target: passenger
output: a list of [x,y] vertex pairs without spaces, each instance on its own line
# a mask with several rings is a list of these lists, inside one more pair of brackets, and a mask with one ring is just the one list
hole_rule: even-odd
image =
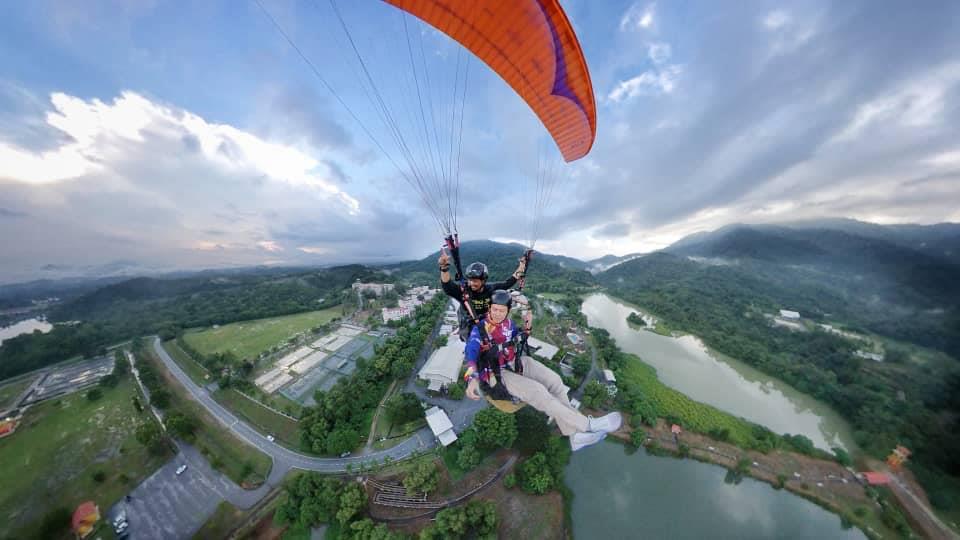
[[560,375],[529,356],[516,357],[517,342],[523,332],[528,335],[532,325],[532,317],[527,310],[524,315],[524,331],[519,330],[509,316],[512,300],[510,293],[505,290],[496,290],[492,295],[489,311],[481,324],[473,327],[465,348],[467,397],[474,400],[480,399],[480,388],[493,399],[519,399],[555,420],[562,434],[570,437],[571,448],[575,451],[601,441],[607,434],[620,428],[623,419],[617,411],[600,418],[594,418],[583,415],[572,406],[567,395],[569,388],[564,385]]

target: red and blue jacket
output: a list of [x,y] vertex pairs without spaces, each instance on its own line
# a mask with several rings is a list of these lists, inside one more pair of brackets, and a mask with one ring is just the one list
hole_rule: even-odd
[[513,362],[516,354],[516,348],[515,343],[520,331],[516,324],[507,316],[499,325],[491,321],[488,313],[482,322],[491,347],[490,351],[484,351],[482,335],[478,326],[474,326],[466,343],[464,354],[467,369],[464,377],[466,381],[479,377],[483,381],[488,383],[494,371],[489,366],[480,371],[478,367],[478,363],[482,354],[497,354],[497,359],[500,367]]

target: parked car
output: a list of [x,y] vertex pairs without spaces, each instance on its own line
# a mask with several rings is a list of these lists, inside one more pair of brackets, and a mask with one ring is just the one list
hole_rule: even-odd
[[176,475],[180,475],[187,469],[187,465],[186,464],[182,464],[181,466],[176,469]]
[[350,456],[351,452],[348,451],[343,453],[340,456],[340,458],[344,458]]
[[266,438],[269,442],[273,442],[275,441],[275,437],[272,435],[267,434]]

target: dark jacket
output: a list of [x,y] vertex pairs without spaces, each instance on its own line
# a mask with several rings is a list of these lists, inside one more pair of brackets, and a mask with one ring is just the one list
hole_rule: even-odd
[[[486,283],[480,291],[474,292],[465,282],[463,288],[466,293],[475,316],[481,319],[484,317],[489,309],[493,292],[500,289],[506,290],[511,288],[517,283],[517,279],[512,275],[503,282]],[[455,299],[462,304],[463,302],[463,292],[460,285],[452,279],[442,284],[442,288],[447,295]]]

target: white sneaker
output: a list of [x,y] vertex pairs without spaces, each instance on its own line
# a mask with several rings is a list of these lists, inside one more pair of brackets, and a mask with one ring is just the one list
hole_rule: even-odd
[[572,450],[574,452],[585,447],[595,444],[603,440],[607,434],[606,432],[591,432],[585,433],[577,432],[569,437]]
[[613,412],[599,418],[588,417],[588,432],[603,432],[608,433],[617,431],[622,426],[622,415],[618,412]]

